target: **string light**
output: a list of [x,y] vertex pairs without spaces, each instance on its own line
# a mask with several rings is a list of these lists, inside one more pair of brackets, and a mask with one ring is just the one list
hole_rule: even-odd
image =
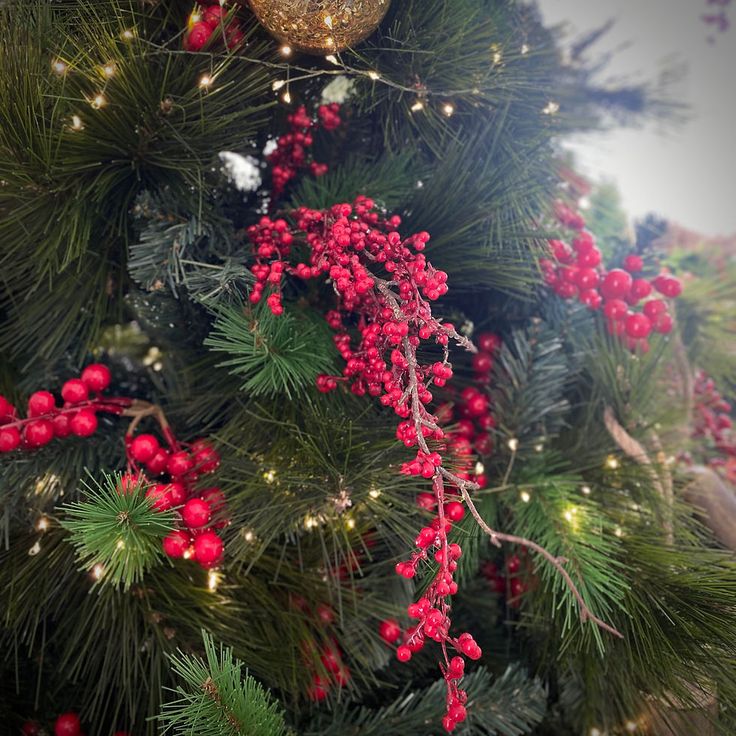
[[501,63],[502,59],[502,54],[500,48],[498,44],[492,44],[491,48],[492,54],[492,59],[494,64],[497,65]]
[[192,547],[190,547],[185,550],[183,554],[183,558],[186,560],[191,559],[194,553],[194,552]]
[[607,468],[614,470],[619,468],[619,462],[617,458],[613,455],[609,455],[606,459],[605,463]]
[[324,19],[324,22],[327,27],[331,29],[333,28],[333,21],[331,15],[327,15]]
[[116,544],[116,548],[117,550],[121,550],[125,549],[125,543],[123,539],[119,539]]
[[255,536],[253,532],[254,531],[248,530],[243,533],[243,537],[245,541],[249,543],[253,541],[255,537]]
[[455,110],[454,106],[450,103],[445,103],[442,107],[442,111],[445,116],[449,117],[453,115],[455,111]]
[[110,62],[101,67],[101,72],[103,76],[107,78],[111,78],[115,75],[116,71],[116,66],[114,63]]
[[304,520],[304,526],[306,530],[311,530],[317,527],[319,523],[316,517],[312,516],[306,516]]
[[280,47],[279,51],[282,56],[287,57],[291,56],[292,52],[292,48],[288,45],[284,45]]
[[211,592],[215,592],[219,584],[221,577],[219,573],[214,570],[210,570],[208,574],[208,588]]
[[45,516],[41,516],[37,522],[35,526],[36,530],[42,532],[46,531],[49,526],[49,519]]
[[540,453],[543,451],[544,447],[542,443],[538,443],[534,446],[534,450],[539,453]]
[[103,576],[105,571],[103,566],[100,562],[92,567],[91,575],[95,580],[99,581]]
[[564,512],[564,517],[567,522],[572,523],[574,520],[574,513],[572,509],[569,509]]
[[325,44],[329,47],[334,47],[335,43],[334,39],[330,36],[328,36],[325,40]]
[[190,28],[201,20],[201,16],[198,12],[194,12],[190,15],[189,20],[189,26]]
[[290,104],[292,99],[290,93],[287,88],[287,90],[283,93],[282,98],[283,102],[287,104]]
[[348,530],[352,530],[355,528],[356,524],[355,520],[352,518],[347,518],[345,523],[346,527]]
[[73,115],[71,118],[71,128],[77,131],[82,130],[84,126],[81,119],[78,115]]
[[267,470],[269,471],[264,472],[263,476],[264,480],[268,483],[272,483],[275,481],[276,477],[276,471],[273,469]]
[[593,727],[595,728],[590,729],[589,736],[603,736],[602,731],[601,733],[600,729]]
[[615,536],[619,538],[623,537],[623,532],[622,528],[617,526],[614,531]]
[[336,56],[333,54],[329,54],[325,56],[325,60],[329,62],[334,65],[340,65],[340,63]]
[[591,488],[587,485],[583,485],[581,488],[581,492],[585,495],[587,496],[591,494]]
[[37,540],[34,545],[30,548],[28,552],[29,556],[35,556],[40,552],[41,548],[40,541]]
[[367,75],[371,80],[376,81],[380,79],[380,75],[375,71],[371,70],[367,72]]
[[135,37],[135,33],[134,31],[130,29],[125,29],[121,34],[121,38],[126,41],[130,41],[134,39]]
[[68,66],[65,62],[60,59],[55,59],[51,65],[52,69],[57,75],[62,76],[66,74],[68,70]]
[[205,89],[209,87],[212,83],[212,79],[209,75],[205,74],[199,79],[199,88]]
[[373,489],[371,490],[370,490],[368,495],[373,499],[377,499],[378,498],[382,495],[380,490],[378,489]]
[[278,91],[286,85],[286,81],[284,80],[277,80],[272,83],[272,88],[274,91]]
[[424,109],[424,105],[422,101],[421,100],[417,100],[411,105],[410,109],[412,112],[416,112],[420,111]]
[[484,473],[485,469],[484,465],[481,461],[477,461],[475,466],[474,469],[475,475],[480,475]]
[[636,722],[628,720],[625,724],[625,728],[627,732],[633,733],[637,730],[638,726]]
[[107,100],[102,93],[98,93],[90,102],[91,107],[97,110],[103,108],[107,104]]
[[560,107],[558,103],[553,101],[549,101],[545,107],[543,108],[542,113],[548,115],[553,115],[558,112]]
[[527,491],[522,491],[520,494],[520,497],[523,503],[530,503],[531,496],[529,492]]
[[512,451],[510,452],[515,452],[518,450],[519,444],[519,440],[516,438],[512,438],[507,441],[508,448]]
[[520,50],[522,55],[525,55],[529,52],[530,48],[528,44],[524,43],[522,45]]

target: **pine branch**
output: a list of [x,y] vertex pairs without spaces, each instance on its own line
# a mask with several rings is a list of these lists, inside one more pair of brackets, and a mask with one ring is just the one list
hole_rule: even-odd
[[288,732],[280,707],[254,678],[247,674],[242,675],[243,663],[234,658],[232,650],[221,645],[218,651],[211,636],[202,631],[206,660],[180,651],[170,657],[173,672],[185,683],[170,691],[179,695],[178,699],[165,703],[162,709],[160,720],[164,726],[164,733],[171,732],[190,736],[218,734],[224,736],[285,736]]
[[144,487],[139,484],[123,492],[120,486],[120,474],[105,475],[102,483],[92,479],[92,483],[83,482],[86,492],[85,500],[65,505],[65,518],[60,524],[71,533],[70,540],[77,550],[77,558],[82,564],[82,569],[92,570],[99,582],[128,590],[133,584],[141,582],[146,571],[162,560],[161,541],[174,527],[174,513],[154,510],[151,501],[144,495]]

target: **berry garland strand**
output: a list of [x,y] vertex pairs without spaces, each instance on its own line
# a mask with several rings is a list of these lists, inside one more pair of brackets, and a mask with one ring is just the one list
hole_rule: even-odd
[[[50,443],[55,438],[63,439],[71,435],[87,438],[93,435],[98,429],[97,412],[132,418],[125,436],[127,468],[120,480],[119,493],[145,492],[155,510],[161,511],[173,508],[178,510],[182,525],[163,540],[163,550],[169,557],[192,559],[205,568],[215,567],[222,562],[224,544],[216,530],[226,526],[224,493],[216,486],[197,491],[195,487],[200,476],[212,473],[219,467],[220,457],[207,440],[201,439],[189,444],[179,442],[171,429],[161,408],[146,401],[124,397],[110,397],[102,394],[112,382],[109,368],[102,364],[93,364],[86,367],[79,378],[72,378],[64,383],[61,390],[62,406],[58,406],[54,394],[44,390],[33,393],[29,398],[26,418],[19,419],[16,408],[4,397],[0,396],[0,453],[35,450]],[[154,434],[134,434],[140,422],[149,415],[157,421],[165,448]]]
[[[403,464],[401,473],[423,477],[432,482],[432,507],[438,511],[433,521],[419,531],[411,557],[396,564],[396,572],[409,580],[415,576],[419,565],[432,559],[440,566],[424,595],[408,607],[408,615],[419,622],[407,630],[395,654],[400,661],[405,662],[431,638],[441,647],[440,669],[447,686],[443,727],[449,732],[466,719],[467,693],[459,687],[465,668],[464,656],[476,661],[483,653],[469,632],[451,635],[451,598],[459,588],[452,577],[463,549],[448,539],[453,517],[463,518],[453,504],[458,492],[478,524],[497,547],[504,541],[536,551],[558,570],[580,605],[580,616],[619,636],[617,631],[592,614],[564,567],[565,559],[556,557],[533,541],[492,530],[481,517],[469,495],[479,484],[445,468],[443,456],[449,442],[438,417],[426,408],[433,400],[431,386],[444,387],[453,374],[449,356],[450,340],[475,354],[478,349],[449,323],[442,323],[432,315],[430,303],[447,293],[447,274],[434,268],[422,253],[430,236],[424,231],[403,239],[397,230],[402,221],[398,216],[380,217],[371,198],[359,196],[353,204],[338,204],[324,211],[300,207],[292,213],[294,228],[284,219],[263,218],[248,230],[256,262],[250,267],[257,281],[249,300],[260,303],[268,287],[267,305],[275,316],[283,312],[281,285],[286,274],[303,280],[326,276],[337,297],[337,309],[326,313],[327,321],[337,333],[333,339],[346,364],[341,376],[319,375],[316,380],[319,391],[328,392],[345,383],[354,394],[375,396],[401,418],[396,435],[405,446],[416,448],[415,458]],[[417,351],[423,343],[441,347],[442,360],[422,364]],[[384,621],[380,628],[381,637],[394,643],[402,636],[395,621]],[[309,261],[290,265],[292,245],[305,245]],[[487,403],[478,391],[479,400],[471,395],[479,415],[486,413]],[[359,336],[357,346],[345,325],[346,318],[356,325]],[[480,368],[488,367],[488,359],[480,362]]]

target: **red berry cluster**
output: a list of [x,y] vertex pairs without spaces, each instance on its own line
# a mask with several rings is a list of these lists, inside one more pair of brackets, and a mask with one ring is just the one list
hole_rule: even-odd
[[[260,302],[267,284],[273,289],[266,302],[275,314],[281,313],[280,279],[286,273],[305,279],[327,275],[338,298],[337,309],[327,313],[328,324],[336,330],[335,343],[346,363],[342,376],[318,376],[317,385],[322,392],[332,391],[341,382],[349,385],[353,394],[380,397],[381,404],[391,407],[401,419],[396,436],[408,447],[416,447],[415,457],[403,465],[402,472],[432,479],[437,516],[418,533],[411,559],[397,563],[396,572],[406,578],[413,578],[420,564],[433,559],[441,566],[421,599],[409,608],[409,614],[419,622],[407,631],[396,657],[405,662],[431,638],[441,645],[445,661],[439,665],[447,685],[446,712],[443,723],[448,732],[465,719],[465,692],[458,687],[464,670],[463,655],[477,660],[482,652],[468,632],[454,638],[450,633],[450,597],[458,591],[453,577],[462,549],[447,539],[453,520],[460,520],[465,512],[459,500],[445,498],[443,474],[461,484],[464,480],[445,471],[440,453],[446,436],[437,417],[426,409],[432,400],[431,386],[443,387],[453,375],[447,352],[450,338],[470,348],[450,324],[443,324],[432,316],[430,303],[447,292],[447,274],[434,268],[422,254],[430,235],[422,232],[403,239],[399,233],[400,217],[382,218],[374,209],[373,200],[359,196],[353,205],[341,204],[324,211],[301,208],[295,211],[296,231],[285,222],[264,218],[250,230],[258,263],[252,268],[258,282],[250,299]],[[476,418],[488,412],[488,400],[477,390],[466,397],[467,411]],[[443,360],[421,363],[416,352],[422,343],[431,341],[443,350]],[[308,245],[309,262],[290,266],[287,261],[293,241]],[[357,343],[342,321],[347,317],[359,333]],[[486,358],[477,369],[487,376],[493,361]],[[450,660],[446,656],[448,645],[459,653]],[[497,343],[488,341],[487,357]],[[437,442],[437,450],[430,449],[428,441]]]
[[244,34],[237,19],[227,20],[228,11],[218,2],[207,6],[200,15],[195,9],[190,17],[189,28],[184,37],[183,46],[184,50],[194,52],[202,50],[216,31],[220,30],[224,45],[229,49],[235,49],[244,42]]
[[736,482],[736,436],[733,431],[733,422],[730,415],[732,405],[724,399],[718,390],[714,381],[704,371],[698,371],[695,378],[694,391],[694,423],[692,437],[707,441],[715,453],[706,459],[709,466],[724,471],[731,482]]
[[55,438],[64,438],[69,436],[88,437],[96,432],[98,426],[97,411],[120,414],[132,403],[130,399],[104,397],[100,394],[109,386],[111,378],[109,369],[103,364],[93,364],[86,367],[79,378],[71,378],[61,388],[61,404],[57,403],[57,398],[50,391],[37,391],[29,397],[25,419],[18,419],[16,408],[5,398],[0,395],[0,453],[10,452],[17,449],[32,450],[48,444]]
[[[624,259],[624,268],[607,270],[601,263],[601,252],[596,246],[594,236],[586,230],[583,217],[564,204],[558,203],[556,211],[559,222],[574,232],[571,244],[555,239],[549,241],[551,258],[543,258],[540,263],[546,281],[561,298],[570,299],[577,297],[580,302],[592,310],[599,310],[602,306],[609,333],[625,338],[629,349],[639,349],[645,352],[650,348],[647,339],[653,332],[668,334],[673,329],[673,321],[664,300],[652,297],[654,290],[671,300],[681,293],[682,287],[679,280],[667,274],[661,274],[651,279],[632,276],[643,270],[644,265],[641,256],[631,254]],[[644,301],[641,312],[633,309]]]
[[[74,712],[67,712],[59,716],[54,723],[54,736],[84,736],[84,732],[81,729],[81,722],[79,716]],[[41,736],[47,732],[43,729],[39,723],[35,721],[26,721],[22,727],[22,732],[23,736]],[[127,732],[121,731],[116,731],[114,736],[130,736]]]
[[220,564],[223,556],[223,541],[215,530],[228,524],[221,518],[225,510],[225,496],[217,486],[195,491],[195,485],[201,476],[212,473],[219,467],[220,456],[206,440],[197,440],[187,447],[178,442],[166,425],[161,431],[168,447],[163,447],[155,435],[146,433],[137,435],[127,434],[125,440],[129,471],[120,479],[122,493],[136,492],[138,488],[146,487],[145,495],[152,500],[154,509],[161,511],[176,508],[183,528],[174,531],[163,540],[163,550],[169,557],[192,559],[206,569]]
[[491,585],[491,589],[498,594],[507,596],[507,604],[514,608],[518,607],[521,601],[521,596],[529,589],[523,579],[531,577],[533,568],[527,556],[514,554],[507,557],[504,562],[505,576],[494,562],[486,561],[481,566],[481,573]]
[[291,180],[295,178],[300,170],[308,166],[312,174],[317,177],[324,175],[328,169],[327,165],[310,159],[308,151],[314,143],[313,132],[320,128],[332,132],[341,124],[340,107],[337,103],[319,106],[316,119],[308,115],[305,107],[301,106],[288,116],[290,131],[280,136],[277,141],[275,149],[266,157],[272,168],[272,190],[274,199],[278,198]]

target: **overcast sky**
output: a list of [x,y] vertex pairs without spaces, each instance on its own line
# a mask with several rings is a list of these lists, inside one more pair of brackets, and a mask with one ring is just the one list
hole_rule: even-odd
[[[674,56],[687,64],[688,74],[676,90],[683,100],[691,105],[693,118],[680,129],[665,132],[652,126],[644,129],[618,130],[581,137],[572,142],[584,174],[614,179],[619,185],[627,212],[637,218],[650,210],[706,235],[733,234],[736,229],[736,0],[726,8],[732,26],[726,33],[713,33],[699,17],[709,11],[708,0],[538,0],[547,25],[565,23],[572,38],[603,23],[609,17],[618,21],[600,46],[602,51],[630,43],[616,54],[609,71],[612,75],[635,74],[640,78],[658,74],[664,59]],[[708,36],[714,36],[715,43],[708,43]]]

